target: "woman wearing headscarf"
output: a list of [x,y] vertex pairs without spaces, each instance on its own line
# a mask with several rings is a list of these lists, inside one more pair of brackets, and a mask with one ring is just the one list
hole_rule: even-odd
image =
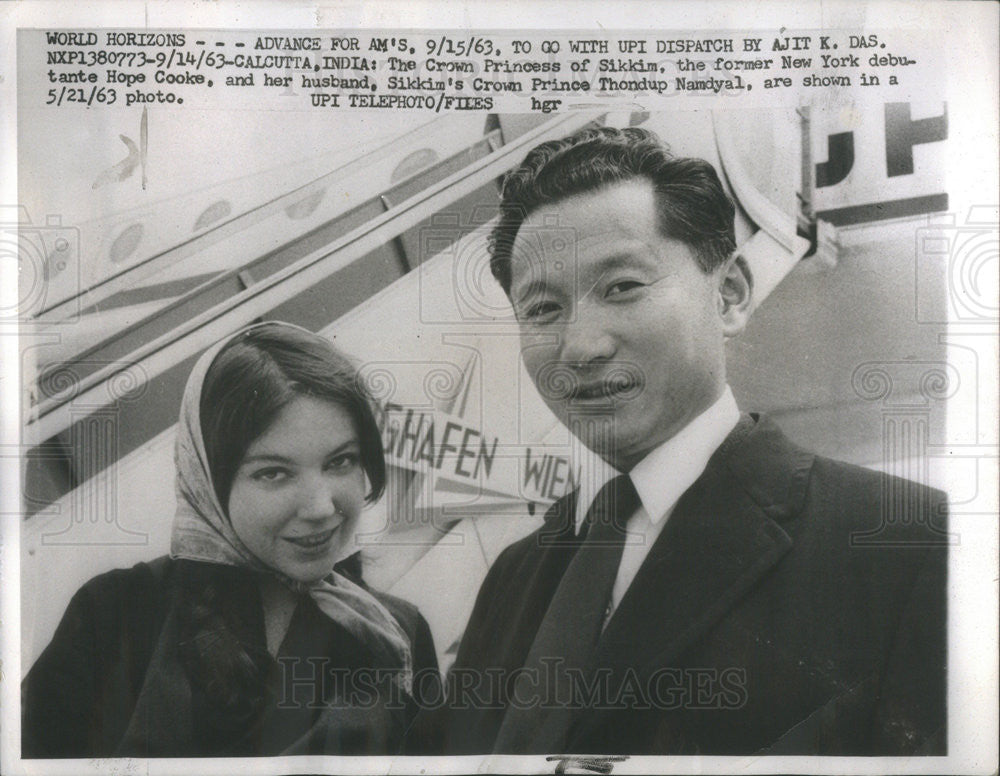
[[428,625],[412,605],[369,589],[360,579],[355,537],[362,508],[382,495],[386,468],[374,405],[349,362],[322,337],[284,323],[252,325],[210,349],[196,363],[183,395],[175,449],[177,504],[169,556],[95,577],[75,594],[53,638],[23,682],[23,757],[176,756],[233,756],[295,754],[389,754],[398,752],[417,708],[412,694],[415,675],[424,687],[439,676]]

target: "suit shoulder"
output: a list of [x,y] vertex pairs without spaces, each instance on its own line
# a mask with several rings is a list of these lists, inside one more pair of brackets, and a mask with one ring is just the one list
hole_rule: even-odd
[[846,483],[867,490],[880,490],[886,487],[898,487],[905,486],[930,496],[935,501],[947,501],[947,494],[939,489],[896,475],[858,465],[819,455],[814,455],[813,478]]
[[947,496],[942,491],[890,474],[820,455],[799,446],[787,437],[778,425],[766,415],[759,415],[755,424],[742,423],[743,435],[739,436],[737,428],[717,454],[721,454],[729,444],[729,453],[725,457],[730,471],[741,483],[752,498],[771,515],[781,520],[805,510],[832,513],[846,519],[852,510],[871,512],[881,503],[884,494],[904,493],[922,509],[929,509],[932,516],[944,518],[946,511]]
[[541,546],[546,527],[544,524],[527,535],[505,547],[499,554],[490,568],[490,575],[497,575],[513,573],[524,563],[528,560],[533,550]]
[[532,565],[533,551],[539,547],[545,526],[544,525],[505,547],[490,565],[476,597],[476,602],[471,617],[471,622],[477,621],[485,609],[496,603],[498,591],[507,589],[512,579],[517,579],[518,575],[529,570],[528,567]]
[[947,530],[948,518],[948,496],[944,491],[898,476],[817,455],[809,479],[804,514],[821,519],[829,531],[850,532],[852,547],[867,543],[873,547],[946,547],[949,543]]

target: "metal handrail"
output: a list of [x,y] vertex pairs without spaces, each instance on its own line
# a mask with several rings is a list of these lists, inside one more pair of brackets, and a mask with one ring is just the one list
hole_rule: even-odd
[[76,306],[84,296],[88,308],[99,306],[101,302],[124,289],[133,287],[133,279],[142,280],[158,271],[157,266],[170,264],[198,253],[200,248],[212,246],[246,228],[280,212],[291,203],[298,201],[310,192],[326,187],[331,180],[337,180],[353,173],[365,164],[385,152],[388,145],[405,141],[436,123],[429,121],[378,148],[335,168],[315,179],[302,184],[276,198],[255,206],[215,225],[207,231],[190,237],[171,247],[161,251],[98,281],[94,285],[39,312],[34,319],[39,322],[58,321],[67,314],[79,315]]
[[134,350],[128,362],[108,365],[87,376],[67,395],[55,395],[40,402],[27,425],[36,442],[47,440],[66,430],[80,418],[70,413],[70,403],[88,407],[105,406],[113,401],[107,383],[116,375],[137,366],[147,380],[199,353],[206,345],[237,330],[421,222],[448,204],[478,189],[485,182],[498,177],[522,158],[527,149],[546,139],[564,136],[595,120],[600,114],[582,112],[561,115],[505,145],[469,166],[410,198],[365,224],[208,310],[168,333]]

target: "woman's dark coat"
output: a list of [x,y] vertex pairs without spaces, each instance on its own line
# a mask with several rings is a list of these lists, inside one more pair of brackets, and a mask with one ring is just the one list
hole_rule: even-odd
[[[321,613],[309,596],[301,595],[276,659],[267,655],[262,605],[256,575],[238,567],[166,558],[109,572],[90,580],[74,596],[52,640],[23,681],[22,756],[51,758],[125,756],[242,756],[313,753],[355,755],[395,754],[402,750],[417,703],[382,668],[365,645]],[[210,676],[191,676],[189,668],[170,678],[154,675],[163,653],[182,654],[180,629],[172,628],[185,595],[209,582],[219,591],[218,610],[226,612],[241,646],[263,666],[257,702],[223,703],[213,695]],[[372,591],[411,637],[415,685],[434,694],[439,677],[429,626],[414,606],[393,597]]]

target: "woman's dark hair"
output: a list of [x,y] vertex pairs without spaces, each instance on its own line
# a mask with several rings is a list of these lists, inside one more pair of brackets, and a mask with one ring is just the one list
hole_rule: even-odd
[[205,377],[199,408],[202,433],[214,489],[222,508],[226,509],[233,480],[245,453],[251,444],[266,431],[283,408],[296,397],[307,396],[332,402],[345,410],[351,418],[359,438],[361,462],[371,488],[365,499],[371,503],[382,495],[386,478],[384,453],[377,415],[379,409],[359,378],[356,367],[325,338],[288,325],[264,324],[250,329],[227,344],[215,358]]
[[724,190],[713,166],[702,159],[675,157],[655,133],[636,127],[624,129],[602,127],[584,129],[568,137],[543,143],[531,150],[520,166],[507,174],[502,185],[499,221],[489,237],[490,270],[508,295],[511,287],[511,252],[515,238],[524,220],[539,207],[557,202],[573,195],[595,191],[617,183],[633,180],[649,180],[656,194],[660,229],[665,236],[680,240],[690,246],[702,271],[709,272],[724,263],[736,248],[734,224],[735,206]]
[[[349,413],[359,438],[361,462],[369,483],[368,502],[377,500],[385,488],[386,472],[378,418],[381,411],[360,380],[353,364],[324,338],[289,325],[267,324],[254,327],[229,342],[214,359],[205,377],[199,407],[201,429],[213,485],[220,504],[226,510],[234,476],[249,445],[266,431],[283,407],[300,395],[331,401]],[[181,592],[181,657],[194,688],[221,712],[220,719],[233,719],[240,736],[256,722],[266,701],[265,677],[273,662],[270,655],[237,636],[246,631],[245,616],[231,599],[231,591],[238,580],[226,582],[220,576],[231,572],[225,568],[191,572]],[[356,554],[338,563],[337,570],[360,577]]]

